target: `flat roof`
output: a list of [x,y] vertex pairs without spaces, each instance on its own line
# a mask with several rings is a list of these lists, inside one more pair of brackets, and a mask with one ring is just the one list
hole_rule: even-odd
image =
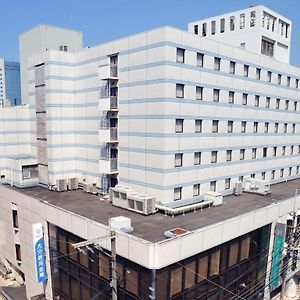
[[56,206],[93,220],[103,224],[108,224],[109,217],[124,216],[130,218],[134,229],[132,235],[151,242],[158,242],[166,239],[164,232],[173,228],[180,227],[191,231],[205,227],[212,224],[227,220],[252,211],[272,205],[270,204],[281,202],[295,195],[296,189],[300,189],[300,179],[296,179],[291,181],[275,184],[271,186],[271,194],[266,196],[250,193],[244,193],[240,196],[228,196],[224,197],[224,204],[216,207],[206,208],[205,209],[178,215],[174,217],[166,216],[162,213],[158,213],[147,216],[114,206],[107,201],[101,201],[99,196],[85,193],[81,190],[62,192],[51,191],[41,187],[33,187],[21,189],[16,187],[10,187],[8,184],[6,187],[31,197],[48,202]]

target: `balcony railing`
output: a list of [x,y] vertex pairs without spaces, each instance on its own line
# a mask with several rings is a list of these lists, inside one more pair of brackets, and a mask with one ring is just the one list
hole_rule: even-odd
[[111,96],[110,99],[110,108],[113,109],[118,109],[118,101],[117,96]]
[[116,65],[111,65],[110,68],[110,76],[113,77],[118,77],[118,66]]

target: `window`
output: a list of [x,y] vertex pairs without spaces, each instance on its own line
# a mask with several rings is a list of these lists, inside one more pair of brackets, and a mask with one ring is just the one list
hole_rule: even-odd
[[184,120],[182,119],[176,119],[175,122],[175,132],[178,133],[182,133],[183,131],[183,124]]
[[19,262],[23,261],[22,260],[21,253],[21,249],[20,244],[15,244],[15,252],[16,260]]
[[280,107],[280,99],[277,98],[276,101],[276,109],[279,109]]
[[288,110],[289,108],[289,100],[286,100],[285,103],[285,110]]
[[299,88],[299,80],[297,77],[295,80],[295,88]]
[[182,291],[182,267],[177,267],[171,271],[170,274],[170,285],[169,290],[171,298],[174,294],[175,295]]
[[200,184],[194,184],[193,187],[193,197],[196,197],[200,195]]
[[277,154],[277,147],[273,147],[273,156],[275,157]]
[[256,12],[255,11],[251,11],[250,16],[250,27],[254,27],[256,22]]
[[230,189],[231,182],[231,178],[226,178],[225,181],[225,190],[226,190]]
[[[250,237],[248,236],[249,237],[244,237],[241,243],[240,252],[240,261],[242,261],[248,258],[249,258],[250,248]],[[266,173],[264,172],[263,172],[264,174]]]
[[219,274],[220,264],[220,249],[216,249],[218,250],[214,250],[211,254],[210,266],[210,270],[209,275],[212,276]]
[[259,95],[255,95],[255,106],[259,107],[257,106],[259,106],[260,96]]
[[297,111],[297,103],[298,102],[294,101],[294,111]]
[[226,153],[226,161],[231,161],[232,159],[232,150],[227,150]]
[[214,35],[216,31],[216,21],[211,21],[211,35]]
[[239,176],[239,182],[243,182],[243,180],[244,176]]
[[232,104],[234,103],[234,99],[235,93],[233,91],[229,91],[229,98],[228,102]]
[[219,102],[219,100],[220,90],[218,89],[213,89],[213,101],[215,102]]
[[185,61],[185,49],[179,48],[177,48],[176,58],[176,62],[180,63],[184,63]]
[[216,192],[216,181],[211,181],[210,184],[210,191]]
[[282,155],[283,157],[286,153],[286,146],[282,146]]
[[293,155],[294,153],[294,146],[291,146],[290,151],[290,155]]
[[67,52],[68,51],[68,47],[66,46],[62,47],[64,48],[64,52]]
[[19,228],[18,217],[18,213],[16,209],[13,209],[12,212],[13,223],[13,227],[16,229]]
[[253,132],[256,133],[258,132],[258,122],[254,122]]
[[212,151],[211,154],[211,163],[216,163],[217,161],[217,157],[218,151]]
[[246,126],[247,122],[246,121],[242,121],[241,124],[241,133],[245,133],[246,131]]
[[267,147],[266,147],[264,148],[263,149],[263,157],[267,157]]
[[198,35],[199,31],[198,29],[198,25],[194,25],[194,34]]
[[235,74],[236,64],[236,62],[232,61],[230,61],[230,74]]
[[297,166],[296,169],[296,174],[299,174],[299,166]]
[[178,188],[174,188],[174,200],[177,201],[175,200],[180,200],[182,197],[182,187],[176,187]]
[[251,178],[255,178],[255,173],[252,173],[250,176]]
[[204,23],[202,25],[202,36],[204,36],[205,38],[207,31],[207,25],[208,24]]
[[194,165],[200,165],[201,163],[201,152],[195,152],[194,155]]
[[232,133],[233,131],[233,121],[228,121],[227,127],[227,131],[228,133]]
[[176,98],[183,98],[184,96],[184,85],[182,84],[176,84]]
[[290,87],[291,77],[289,76],[287,76],[287,86]]
[[267,81],[270,82],[271,82],[272,78],[272,73],[273,72],[269,71],[267,73]]
[[225,20],[223,17],[220,21],[220,33],[224,33],[225,29]]
[[265,180],[266,178],[266,172],[262,172],[261,175],[262,180]]
[[240,160],[244,160],[245,158],[245,149],[241,149],[240,152]]
[[235,242],[231,244],[229,248],[228,266],[229,267],[233,266],[233,265],[237,264],[238,260],[239,247],[239,243],[237,242]]
[[204,54],[198,52],[197,55],[197,66],[199,67],[203,67],[204,59]]
[[265,122],[264,131],[266,133],[270,132],[269,131],[269,123],[267,122]]
[[278,74],[277,79],[277,84],[280,85],[281,85],[282,77],[282,75],[280,74]]
[[272,181],[275,177],[275,170],[272,170],[271,173],[271,179]]
[[259,80],[261,79],[261,69],[257,68],[256,69],[256,79]]
[[284,168],[280,169],[280,177],[284,177],[284,169],[282,169]]
[[243,94],[242,101],[242,105],[247,105],[248,99],[248,94],[244,93]]
[[248,65],[244,65],[244,77],[248,77],[249,75],[249,66]]
[[292,167],[289,167],[289,176],[293,175],[292,174]]
[[219,71],[220,69],[221,59],[217,57],[215,57],[214,60],[214,70],[215,70]]
[[288,125],[287,123],[284,123],[283,132],[286,133],[287,133],[287,129]]
[[270,97],[266,97],[266,108],[270,108]]
[[253,148],[252,151],[252,159],[255,159],[257,156],[257,148]]
[[218,127],[219,121],[217,120],[213,120],[212,123],[212,133],[217,133],[218,131]]
[[231,16],[230,19],[230,31],[234,31],[235,29],[235,16]]
[[296,124],[292,124],[292,133],[295,133],[296,131]]
[[206,256],[200,257],[198,261],[198,268],[197,272],[199,275],[197,279],[197,282],[200,282],[206,279],[204,278],[207,278],[208,270],[208,263],[209,259],[207,254]]
[[[274,53],[274,42],[268,41],[266,39],[262,39],[261,46],[261,54],[262,54],[272,57]],[[269,81],[268,79],[268,82],[271,82],[271,80]]]
[[245,27],[245,14],[240,14],[240,29],[244,29]]
[[246,43],[240,43],[240,47],[243,49],[245,49]]
[[298,153],[300,153],[300,145],[298,145]]
[[195,133],[201,133],[202,131],[202,120],[197,119],[196,121],[195,119]]
[[183,162],[183,154],[181,153],[176,153],[175,156],[175,167],[181,167]]
[[275,123],[274,126],[274,133],[278,133],[279,124],[277,123]]
[[196,87],[196,100],[202,100],[203,98],[203,87],[197,86]]

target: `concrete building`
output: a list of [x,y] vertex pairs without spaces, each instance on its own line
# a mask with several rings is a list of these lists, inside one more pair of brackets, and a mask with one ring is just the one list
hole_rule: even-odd
[[40,52],[47,49],[52,49],[67,52],[74,52],[82,50],[82,33],[77,31],[67,29],[43,24],[42,24],[20,34],[19,39],[19,50],[21,73],[21,87],[23,103],[28,103],[28,93],[27,89],[28,81],[27,72],[28,64],[27,60],[30,55]]
[[[203,21],[190,23],[189,32],[169,27],[159,28],[86,49],[75,49],[61,52],[57,45],[67,45],[68,37],[64,37],[54,48],[44,47],[25,53],[23,46],[30,43],[31,32],[41,31],[42,25],[21,36],[21,69],[25,67],[26,105],[16,108],[3,108],[0,136],[4,154],[1,161],[0,211],[2,231],[0,250],[1,260],[25,280],[28,298],[41,294],[64,299],[101,299],[109,294],[109,254],[110,248],[108,219],[120,216],[128,217],[134,232],[129,234],[117,229],[119,299],[148,299],[151,292],[153,299],[230,299],[238,295],[263,297],[281,285],[281,270],[285,270],[282,255],[287,224],[300,207],[297,191],[299,184],[300,127],[299,120],[299,89],[300,69],[288,64],[291,22],[261,5],[247,10],[227,15],[252,15],[252,26],[245,21],[245,48],[240,48],[241,34],[237,31],[236,44],[228,45],[227,32],[204,37],[195,33],[195,26],[202,27]],[[32,227],[36,224],[42,224],[46,246],[46,265],[48,280],[43,286],[36,278]],[[76,252],[72,245],[79,241],[103,237],[100,246],[85,249],[88,255]],[[285,22],[287,38],[263,26],[271,20],[265,13]],[[265,38],[274,38],[274,52],[261,53],[262,32]],[[12,119],[19,121],[18,131],[13,132],[9,125]],[[289,48],[278,56],[281,42]],[[33,34],[37,45],[44,35]],[[82,35],[74,33],[77,43]],[[147,217],[132,211],[153,215]],[[254,39],[255,48],[248,48]],[[113,206],[107,199],[109,191]]]
[[19,105],[21,102],[21,95],[20,74],[20,67],[19,63],[7,61],[0,57],[0,103],[7,105]]

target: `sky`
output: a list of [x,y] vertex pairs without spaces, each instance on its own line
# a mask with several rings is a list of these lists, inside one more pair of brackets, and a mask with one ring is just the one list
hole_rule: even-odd
[[42,23],[75,29],[83,32],[84,46],[93,46],[101,43],[166,25],[168,25],[186,30],[189,22],[245,8],[251,5],[264,5],[292,20],[293,24],[291,60],[291,64],[300,66],[300,0],[180,0],[75,0],[18,0],[0,0],[1,7],[0,22],[0,57],[10,60],[19,60],[18,49],[18,37],[21,32]]

